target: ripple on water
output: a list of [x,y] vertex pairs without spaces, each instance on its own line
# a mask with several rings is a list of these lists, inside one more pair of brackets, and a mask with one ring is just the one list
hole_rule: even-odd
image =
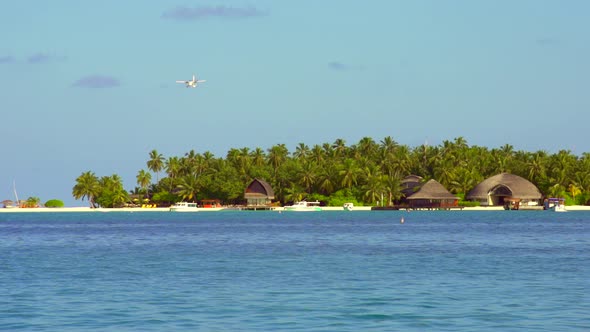
[[324,213],[307,215],[266,213],[217,213],[183,216],[160,213],[47,214],[13,215],[0,223],[0,282],[3,292],[0,302],[0,329],[19,331],[115,330],[120,331],[204,330],[239,331],[281,330],[348,331],[370,330],[437,331],[583,331],[590,327],[588,292],[590,280],[590,212],[563,214],[557,222],[544,213],[506,213],[502,211],[474,213],[414,212],[405,215],[405,225],[399,225],[400,212],[372,213]]

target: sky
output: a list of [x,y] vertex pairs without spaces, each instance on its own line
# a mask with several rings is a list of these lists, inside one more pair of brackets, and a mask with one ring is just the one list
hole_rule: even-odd
[[[496,148],[510,143],[516,150],[556,152],[563,149],[578,155],[590,151],[590,92],[590,19],[590,0],[406,0],[321,0],[247,0],[142,1],[9,0],[0,2],[0,136],[3,146],[0,165],[0,200],[14,199],[13,186],[21,198],[60,199],[68,206],[85,206],[88,202],[73,199],[72,192],[76,177],[89,170],[98,176],[119,175],[128,191],[137,186],[136,174],[146,168],[149,152],[155,149],[166,158],[189,152],[209,152],[224,158],[230,148],[267,148],[283,143],[293,152],[298,142],[311,146],[343,139],[349,146],[368,136],[378,142],[389,135],[398,143],[414,147],[426,143],[434,146],[462,136],[468,144]],[[174,82],[193,77],[208,80],[192,90]]]

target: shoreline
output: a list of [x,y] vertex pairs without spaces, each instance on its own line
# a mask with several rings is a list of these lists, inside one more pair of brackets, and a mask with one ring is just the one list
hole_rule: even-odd
[[[0,213],[56,213],[79,212],[89,213],[100,212],[104,213],[111,212],[170,212],[170,207],[154,208],[101,208],[79,207],[47,208],[41,207],[39,208],[0,208]],[[445,210],[448,211],[502,211],[505,209],[501,206],[494,206],[492,207],[466,207],[462,209],[458,209]],[[590,211],[590,206],[574,205],[576,206],[566,206],[566,211]],[[238,211],[233,209],[199,208],[197,212],[211,212]],[[344,211],[343,207],[322,207],[322,211]],[[355,206],[353,211],[371,211],[371,206]],[[275,211],[282,212],[283,208],[279,207],[272,210]],[[405,211],[403,210],[390,210],[393,211]],[[439,210],[430,210],[434,212]]]

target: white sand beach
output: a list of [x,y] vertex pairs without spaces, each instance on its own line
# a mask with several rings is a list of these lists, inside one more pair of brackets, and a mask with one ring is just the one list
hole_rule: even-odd
[[168,207],[164,208],[101,208],[79,207],[48,208],[42,207],[37,208],[0,208],[0,213],[53,213],[76,212],[87,212],[91,213],[96,212],[144,212],[167,211],[171,210]]
[[[39,207],[41,208],[0,208],[0,213],[54,213],[77,212],[86,212],[90,213],[105,212],[166,212],[170,211],[169,207],[151,208],[101,208],[79,207],[49,208]],[[505,210],[500,206],[495,206],[491,207],[466,207],[462,209],[454,209],[449,211],[498,211]],[[566,206],[566,211],[590,211],[590,206],[583,206],[578,205],[574,206]],[[371,206],[355,206],[353,211],[371,211]],[[322,211],[343,211],[343,207],[322,207]],[[198,212],[218,212],[223,210],[204,208],[200,208]],[[282,211],[283,207],[279,207],[274,210],[277,211]]]

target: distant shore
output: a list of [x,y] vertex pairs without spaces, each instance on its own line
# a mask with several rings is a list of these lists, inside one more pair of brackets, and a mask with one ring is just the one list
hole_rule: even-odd
[[[152,208],[101,208],[79,207],[49,208],[42,208],[0,208],[0,213],[54,213],[77,212],[87,212],[91,213],[96,212],[170,212],[170,207]],[[498,211],[505,210],[500,206],[496,206],[492,207],[466,207],[462,209],[454,209],[450,211]],[[574,206],[566,206],[566,211],[590,211],[590,206],[583,206],[578,205]],[[355,206],[353,211],[371,211],[371,206]],[[323,211],[343,211],[343,207],[322,207]],[[224,210],[205,208],[201,208],[198,212],[219,212]],[[283,207],[278,207],[273,211],[283,211]]]

